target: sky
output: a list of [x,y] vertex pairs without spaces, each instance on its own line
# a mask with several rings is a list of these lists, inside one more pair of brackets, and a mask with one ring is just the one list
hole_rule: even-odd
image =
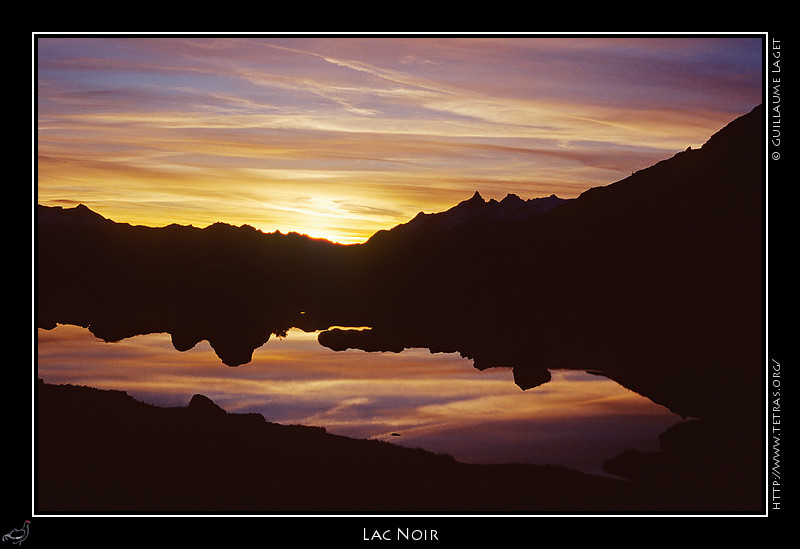
[[42,205],[72,207],[80,203],[115,221],[153,226],[175,223],[203,227],[216,222],[247,224],[265,232],[292,231],[347,244],[364,241],[375,232],[408,221],[419,212],[443,211],[479,191],[485,199],[501,199],[511,192],[525,199],[552,195],[572,199],[588,188],[610,184],[689,147],[697,148],[724,125],[763,102],[762,36],[595,35],[580,37],[556,35],[279,35],[219,34],[201,35],[34,35],[33,52],[36,127],[34,200]]

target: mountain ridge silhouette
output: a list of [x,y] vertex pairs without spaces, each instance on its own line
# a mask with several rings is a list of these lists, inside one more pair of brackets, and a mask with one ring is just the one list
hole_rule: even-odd
[[463,201],[445,211],[433,213],[420,212],[411,220],[387,230],[379,230],[367,240],[367,244],[373,243],[395,233],[425,230],[430,231],[452,230],[465,224],[478,223],[499,223],[518,220],[544,213],[570,199],[559,199],[555,194],[545,197],[523,200],[518,195],[510,193],[500,201],[493,199],[486,201],[481,195],[479,191],[475,191],[471,198]]

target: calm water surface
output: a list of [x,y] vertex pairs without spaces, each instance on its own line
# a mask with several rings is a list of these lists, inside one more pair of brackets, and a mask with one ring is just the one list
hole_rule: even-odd
[[665,409],[603,377],[575,371],[553,371],[553,381],[525,392],[514,384],[511,369],[476,370],[469,361],[456,354],[433,354],[421,348],[397,353],[335,352],[319,345],[316,334],[293,330],[284,339],[273,338],[255,352],[251,363],[233,368],[223,365],[205,340],[187,352],[176,352],[167,333],[139,336],[111,344],[99,340],[82,327],[60,326],[53,330],[37,330],[38,377],[51,384],[68,383],[124,391],[140,400],[160,406],[185,406],[193,394],[203,393],[229,412],[256,412],[276,423],[323,426],[331,433],[360,438],[373,438],[449,454],[462,462],[558,464],[592,473],[602,473],[602,462],[629,449],[657,450],[657,435],[681,419]]

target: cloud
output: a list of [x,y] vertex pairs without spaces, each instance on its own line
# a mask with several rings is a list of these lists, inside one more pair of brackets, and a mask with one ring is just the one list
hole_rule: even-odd
[[[235,36],[132,38],[42,38],[37,42],[38,193],[43,201],[75,200],[139,223],[219,221],[362,240],[407,214],[445,208],[478,188],[507,189],[527,198],[555,192],[575,196],[587,188],[612,182],[688,146],[698,146],[723,125],[753,107],[761,98],[760,39],[591,37],[579,39],[554,37],[255,37]],[[313,195],[333,201],[342,215],[327,227],[309,225],[303,215],[289,216],[292,197]],[[157,215],[158,205],[184,201],[186,208],[167,208]],[[82,188],[81,197],[64,194]]]

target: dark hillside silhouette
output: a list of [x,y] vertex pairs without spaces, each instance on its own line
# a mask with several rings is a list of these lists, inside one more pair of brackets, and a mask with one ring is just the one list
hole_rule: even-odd
[[267,512],[326,512],[530,510],[558,510],[571,508],[570,490],[580,491],[587,509],[624,509],[631,506],[632,491],[619,480],[605,479],[548,466],[476,466],[460,464],[448,456],[400,447],[384,442],[351,439],[325,433],[325,429],[269,423],[259,414],[229,414],[201,395],[195,395],[186,408],[157,408],[134,400],[124,393],[83,387],[50,385],[38,382],[37,508],[43,512]]
[[579,511],[612,512],[671,511],[750,511],[739,501],[728,496],[736,490],[727,482],[697,496],[686,484],[652,485],[593,476],[550,465],[470,465],[457,462],[450,457],[379,441],[357,440],[330,434],[319,428],[273,424],[258,414],[229,414],[202,395],[195,395],[186,407],[158,408],[136,401],[124,393],[67,385],[53,385],[37,382],[36,512],[45,514],[186,513],[284,514],[301,513],[543,513]]

